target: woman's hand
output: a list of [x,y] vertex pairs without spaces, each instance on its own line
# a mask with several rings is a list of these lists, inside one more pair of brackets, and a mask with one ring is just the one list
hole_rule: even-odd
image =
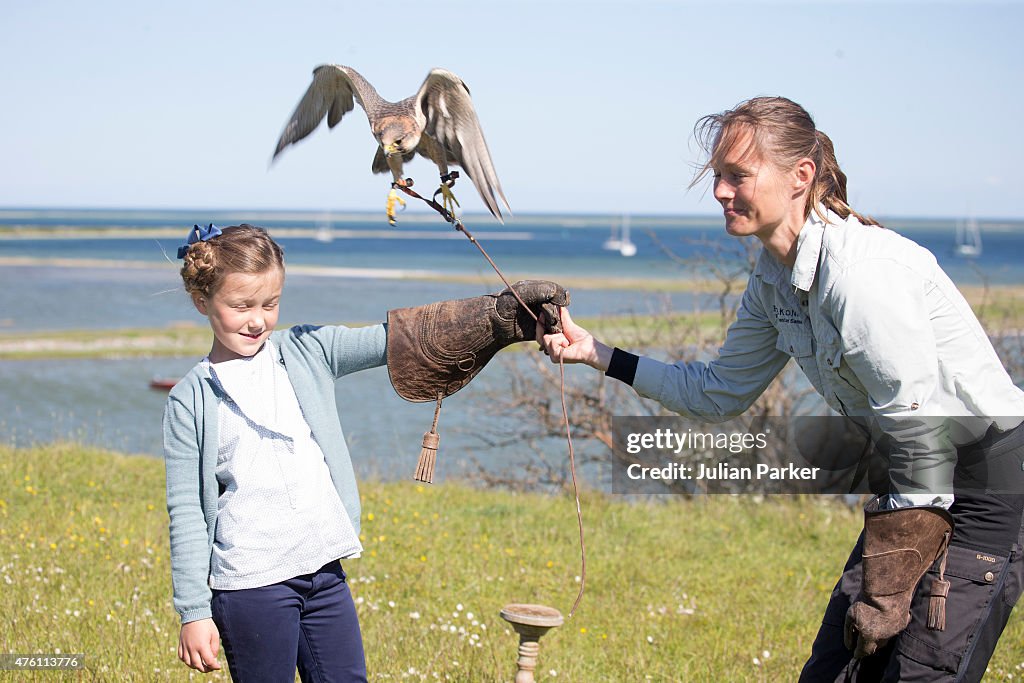
[[216,658],[220,647],[219,631],[212,618],[208,618],[186,623],[181,626],[178,649],[178,657],[189,667],[205,673],[222,668]]
[[612,354],[612,349],[594,338],[589,332],[574,323],[566,308],[560,307],[559,311],[563,333],[545,334],[543,326],[538,323],[536,337],[541,348],[551,359],[552,363],[583,363],[603,372],[607,370]]

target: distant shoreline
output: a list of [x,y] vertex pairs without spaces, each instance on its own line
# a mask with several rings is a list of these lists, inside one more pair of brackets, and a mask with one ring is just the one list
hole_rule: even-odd
[[[260,224],[325,223],[333,226],[352,223],[367,223],[384,226],[384,210],[336,209],[311,210],[307,209],[186,208],[182,209],[164,208],[58,207],[32,207],[0,206],[0,231],[15,225],[39,227],[47,220],[63,220],[73,225],[82,225],[76,220],[84,217],[92,220],[105,219],[120,222],[134,218],[152,226],[154,221],[166,222],[163,227],[181,229],[196,221],[228,224],[244,221]],[[677,227],[722,225],[721,213],[712,211],[705,213],[673,214],[669,213],[615,212],[592,213],[584,212],[526,212],[507,217],[505,226],[498,225],[488,213],[466,213],[460,216],[471,229],[512,229],[540,224],[569,228],[605,226],[618,221],[627,214],[636,222],[652,227]],[[884,216],[871,214],[884,225],[912,229],[942,225],[964,219],[963,215],[933,216]],[[1024,230],[1024,217],[992,216],[975,215],[976,220],[986,229],[1003,230]],[[403,223],[445,225],[434,212],[422,207],[415,207],[399,214],[399,231]],[[119,227],[117,222],[110,227]]]
[[[721,291],[721,282],[698,279],[685,274],[677,274],[667,278],[598,277],[562,275],[559,280],[564,286],[575,289],[705,293]],[[361,279],[379,279],[478,284],[479,273],[455,273],[416,269],[369,268],[303,265],[287,265],[288,274],[318,277]],[[177,268],[176,262],[85,258],[0,256],[0,267],[40,267],[151,270],[155,267]],[[1024,284],[992,284],[988,286],[956,284],[969,302],[976,305],[988,294],[1024,299]],[[517,279],[546,279],[551,276],[540,273],[517,274]]]
[[[185,233],[180,227],[125,228],[116,226],[80,228],[70,224],[49,226],[0,226],[0,240],[6,241],[29,240],[130,239],[167,239],[182,240]],[[314,239],[318,238],[335,239],[427,239],[459,240],[465,239],[464,235],[442,225],[437,230],[379,229],[330,229],[325,233],[317,229],[276,227],[271,231],[275,238],[286,239]],[[474,235],[486,236],[487,241],[504,240],[528,240],[533,238],[529,232],[490,229],[473,231]]]
[[[193,322],[177,322],[162,326],[97,329],[90,328],[17,331],[3,330],[5,320],[0,317],[0,361],[46,360],[66,358],[108,358],[201,356],[208,350],[210,335],[209,327]],[[721,332],[720,314],[715,309],[690,312],[681,311],[659,314],[582,317],[579,322],[603,338],[625,348],[633,345],[635,330],[663,324],[666,319],[686,319],[689,325],[696,322],[707,335]],[[980,286],[959,287],[977,313],[987,311],[989,318],[999,322],[999,335],[1013,337],[1020,336],[1019,322],[1024,314],[1024,285],[995,285],[986,289]],[[389,278],[426,281],[479,283],[479,275],[449,275],[430,272],[308,266],[291,266],[288,271],[294,275],[346,278]],[[720,283],[681,279],[669,281],[655,280],[601,279],[589,277],[559,279],[571,291],[594,289],[646,289],[673,288],[677,291],[719,291]],[[155,266],[167,269],[170,277],[173,265],[142,261],[123,261],[91,259],[0,257],[0,266],[152,270]]]
[[[287,272],[292,275],[360,279],[384,279],[477,284],[481,281],[478,273],[447,273],[442,271],[300,265],[287,265]],[[611,289],[633,291],[690,292],[702,292],[719,291],[721,284],[691,278],[681,275],[670,278],[587,277],[566,275],[559,278],[560,283],[569,288],[582,289]],[[0,267],[40,267],[151,270],[155,267],[178,267],[170,262],[110,259],[12,256],[0,258]],[[519,274],[516,279],[547,279],[551,276],[535,273],[531,274]]]

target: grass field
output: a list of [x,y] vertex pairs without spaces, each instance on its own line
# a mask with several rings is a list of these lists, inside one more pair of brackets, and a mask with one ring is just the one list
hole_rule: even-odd
[[[587,590],[577,615],[542,639],[538,681],[793,681],[810,648],[825,603],[860,527],[859,512],[822,498],[710,497],[698,500],[664,499],[651,503],[629,503],[616,497],[584,493],[582,501],[587,538]],[[205,678],[176,661],[178,619],[171,606],[162,462],[60,444],[20,451],[0,446],[0,651],[10,653],[85,653],[87,672],[0,672],[14,680],[193,680]],[[507,602],[535,602],[567,611],[578,591],[579,551],[573,499],[477,490],[458,484],[362,483],[364,557],[345,563],[361,618],[371,681],[511,681],[518,641],[497,614]],[[1014,616],[990,665],[989,681],[1024,677],[1024,617]],[[224,672],[204,677],[208,680],[228,680]]]

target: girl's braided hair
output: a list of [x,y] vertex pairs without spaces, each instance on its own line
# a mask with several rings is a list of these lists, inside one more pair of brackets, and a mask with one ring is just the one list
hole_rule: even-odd
[[240,225],[223,228],[220,235],[205,241],[198,241],[188,246],[180,272],[186,292],[191,295],[210,297],[218,288],[226,276],[232,273],[259,274],[277,268],[284,270],[283,249],[261,228],[245,223]]

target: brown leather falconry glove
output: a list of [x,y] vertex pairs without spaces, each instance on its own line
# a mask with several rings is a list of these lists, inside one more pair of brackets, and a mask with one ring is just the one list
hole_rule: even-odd
[[[864,538],[862,568],[863,575],[861,594],[849,609],[846,616],[844,639],[846,647],[854,651],[854,657],[858,659],[871,655],[904,629],[910,621],[910,604],[918,583],[937,558],[942,557],[944,569],[946,550],[953,531],[953,518],[945,509],[934,507],[920,507],[879,510],[876,498],[865,509]],[[944,603],[949,584],[944,580],[940,570],[940,577],[932,582],[928,629],[944,630]]]
[[[513,343],[535,339],[535,319],[522,306],[512,292],[507,289],[500,293],[459,300],[443,301],[419,307],[391,310],[388,314],[387,366],[392,385],[400,396],[412,402],[437,401],[440,410],[440,401],[468,384],[500,349]],[[564,288],[552,281],[519,281],[512,286],[526,305],[535,313],[550,332],[561,331],[557,307],[569,305],[569,296]],[[434,425],[425,437],[416,479],[431,482],[438,438],[435,430],[439,413],[435,412]]]

